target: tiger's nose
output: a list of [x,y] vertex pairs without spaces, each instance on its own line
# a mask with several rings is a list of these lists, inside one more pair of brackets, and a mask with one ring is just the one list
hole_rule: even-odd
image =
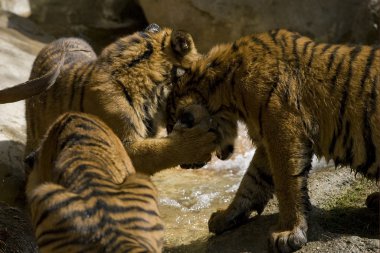
[[153,23],[149,25],[148,25],[145,30],[147,32],[158,33],[160,30],[161,32],[161,30],[160,26],[154,23]]

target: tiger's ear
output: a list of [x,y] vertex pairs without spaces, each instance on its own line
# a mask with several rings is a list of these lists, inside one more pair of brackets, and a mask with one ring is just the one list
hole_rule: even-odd
[[[191,68],[191,67],[195,61],[196,62],[201,56],[198,52],[195,46],[192,36],[188,33],[181,30],[176,30],[178,31],[172,31],[170,39],[170,46],[175,58],[179,63],[182,68],[186,69]],[[180,76],[184,74],[183,70],[182,72],[177,73],[177,76]]]
[[188,33],[184,31],[180,30],[176,30],[178,31],[173,31],[171,35],[171,45],[172,49],[177,55],[182,57],[190,53],[195,51],[196,53],[196,50],[192,36]]

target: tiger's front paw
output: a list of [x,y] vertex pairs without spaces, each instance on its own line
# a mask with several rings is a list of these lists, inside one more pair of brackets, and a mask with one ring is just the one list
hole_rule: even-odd
[[292,230],[288,231],[284,231],[272,230],[273,231],[270,236],[269,243],[269,247],[271,252],[276,252],[274,253],[280,252],[282,253],[293,252],[301,248],[307,243],[307,240],[306,229],[302,229],[299,225]]
[[226,231],[239,226],[247,222],[248,220],[248,216],[242,214],[237,216],[230,213],[226,210],[219,210],[215,212],[211,215],[211,216],[208,223],[209,231],[216,234],[220,234]]

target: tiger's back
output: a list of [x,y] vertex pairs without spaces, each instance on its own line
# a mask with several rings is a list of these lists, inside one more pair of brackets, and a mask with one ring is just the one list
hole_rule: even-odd
[[119,139],[107,126],[95,117],[79,113],[66,113],[54,123],[48,132],[35,156],[33,168],[28,180],[27,191],[36,238],[41,252],[161,252],[162,247],[163,227],[157,205],[157,193],[155,187],[148,177],[136,174],[133,166]]
[[78,78],[79,70],[83,69],[83,72],[89,72],[89,67],[93,64],[97,57],[90,45],[83,40],[76,38],[61,38],[49,44],[41,50],[33,64],[30,79],[32,80],[41,76],[48,72],[52,67],[57,65],[63,57],[65,59],[59,75],[54,85],[44,92],[39,95],[26,100],[26,109],[25,113],[27,126],[26,128],[27,132],[26,155],[33,151],[49,127],[59,115],[67,111],[80,111],[79,104],[75,99],[79,99],[77,95],[80,94],[80,87],[76,80]]

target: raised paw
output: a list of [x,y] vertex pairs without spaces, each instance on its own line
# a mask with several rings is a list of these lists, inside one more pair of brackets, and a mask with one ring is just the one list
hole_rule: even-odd
[[232,214],[227,212],[227,210],[219,210],[215,212],[214,212],[211,216],[208,223],[209,231],[216,234],[220,234],[226,231],[239,226],[247,222],[249,217],[250,216],[244,215],[246,214],[234,215]]
[[293,252],[301,248],[307,243],[307,239],[306,230],[304,230],[299,227],[295,227],[293,230],[287,231],[273,231],[270,236],[269,243],[270,252],[276,252],[274,253],[280,252],[282,253]]
[[375,192],[367,196],[366,202],[365,202],[367,207],[372,210],[377,211],[379,211],[380,209],[380,192]]

